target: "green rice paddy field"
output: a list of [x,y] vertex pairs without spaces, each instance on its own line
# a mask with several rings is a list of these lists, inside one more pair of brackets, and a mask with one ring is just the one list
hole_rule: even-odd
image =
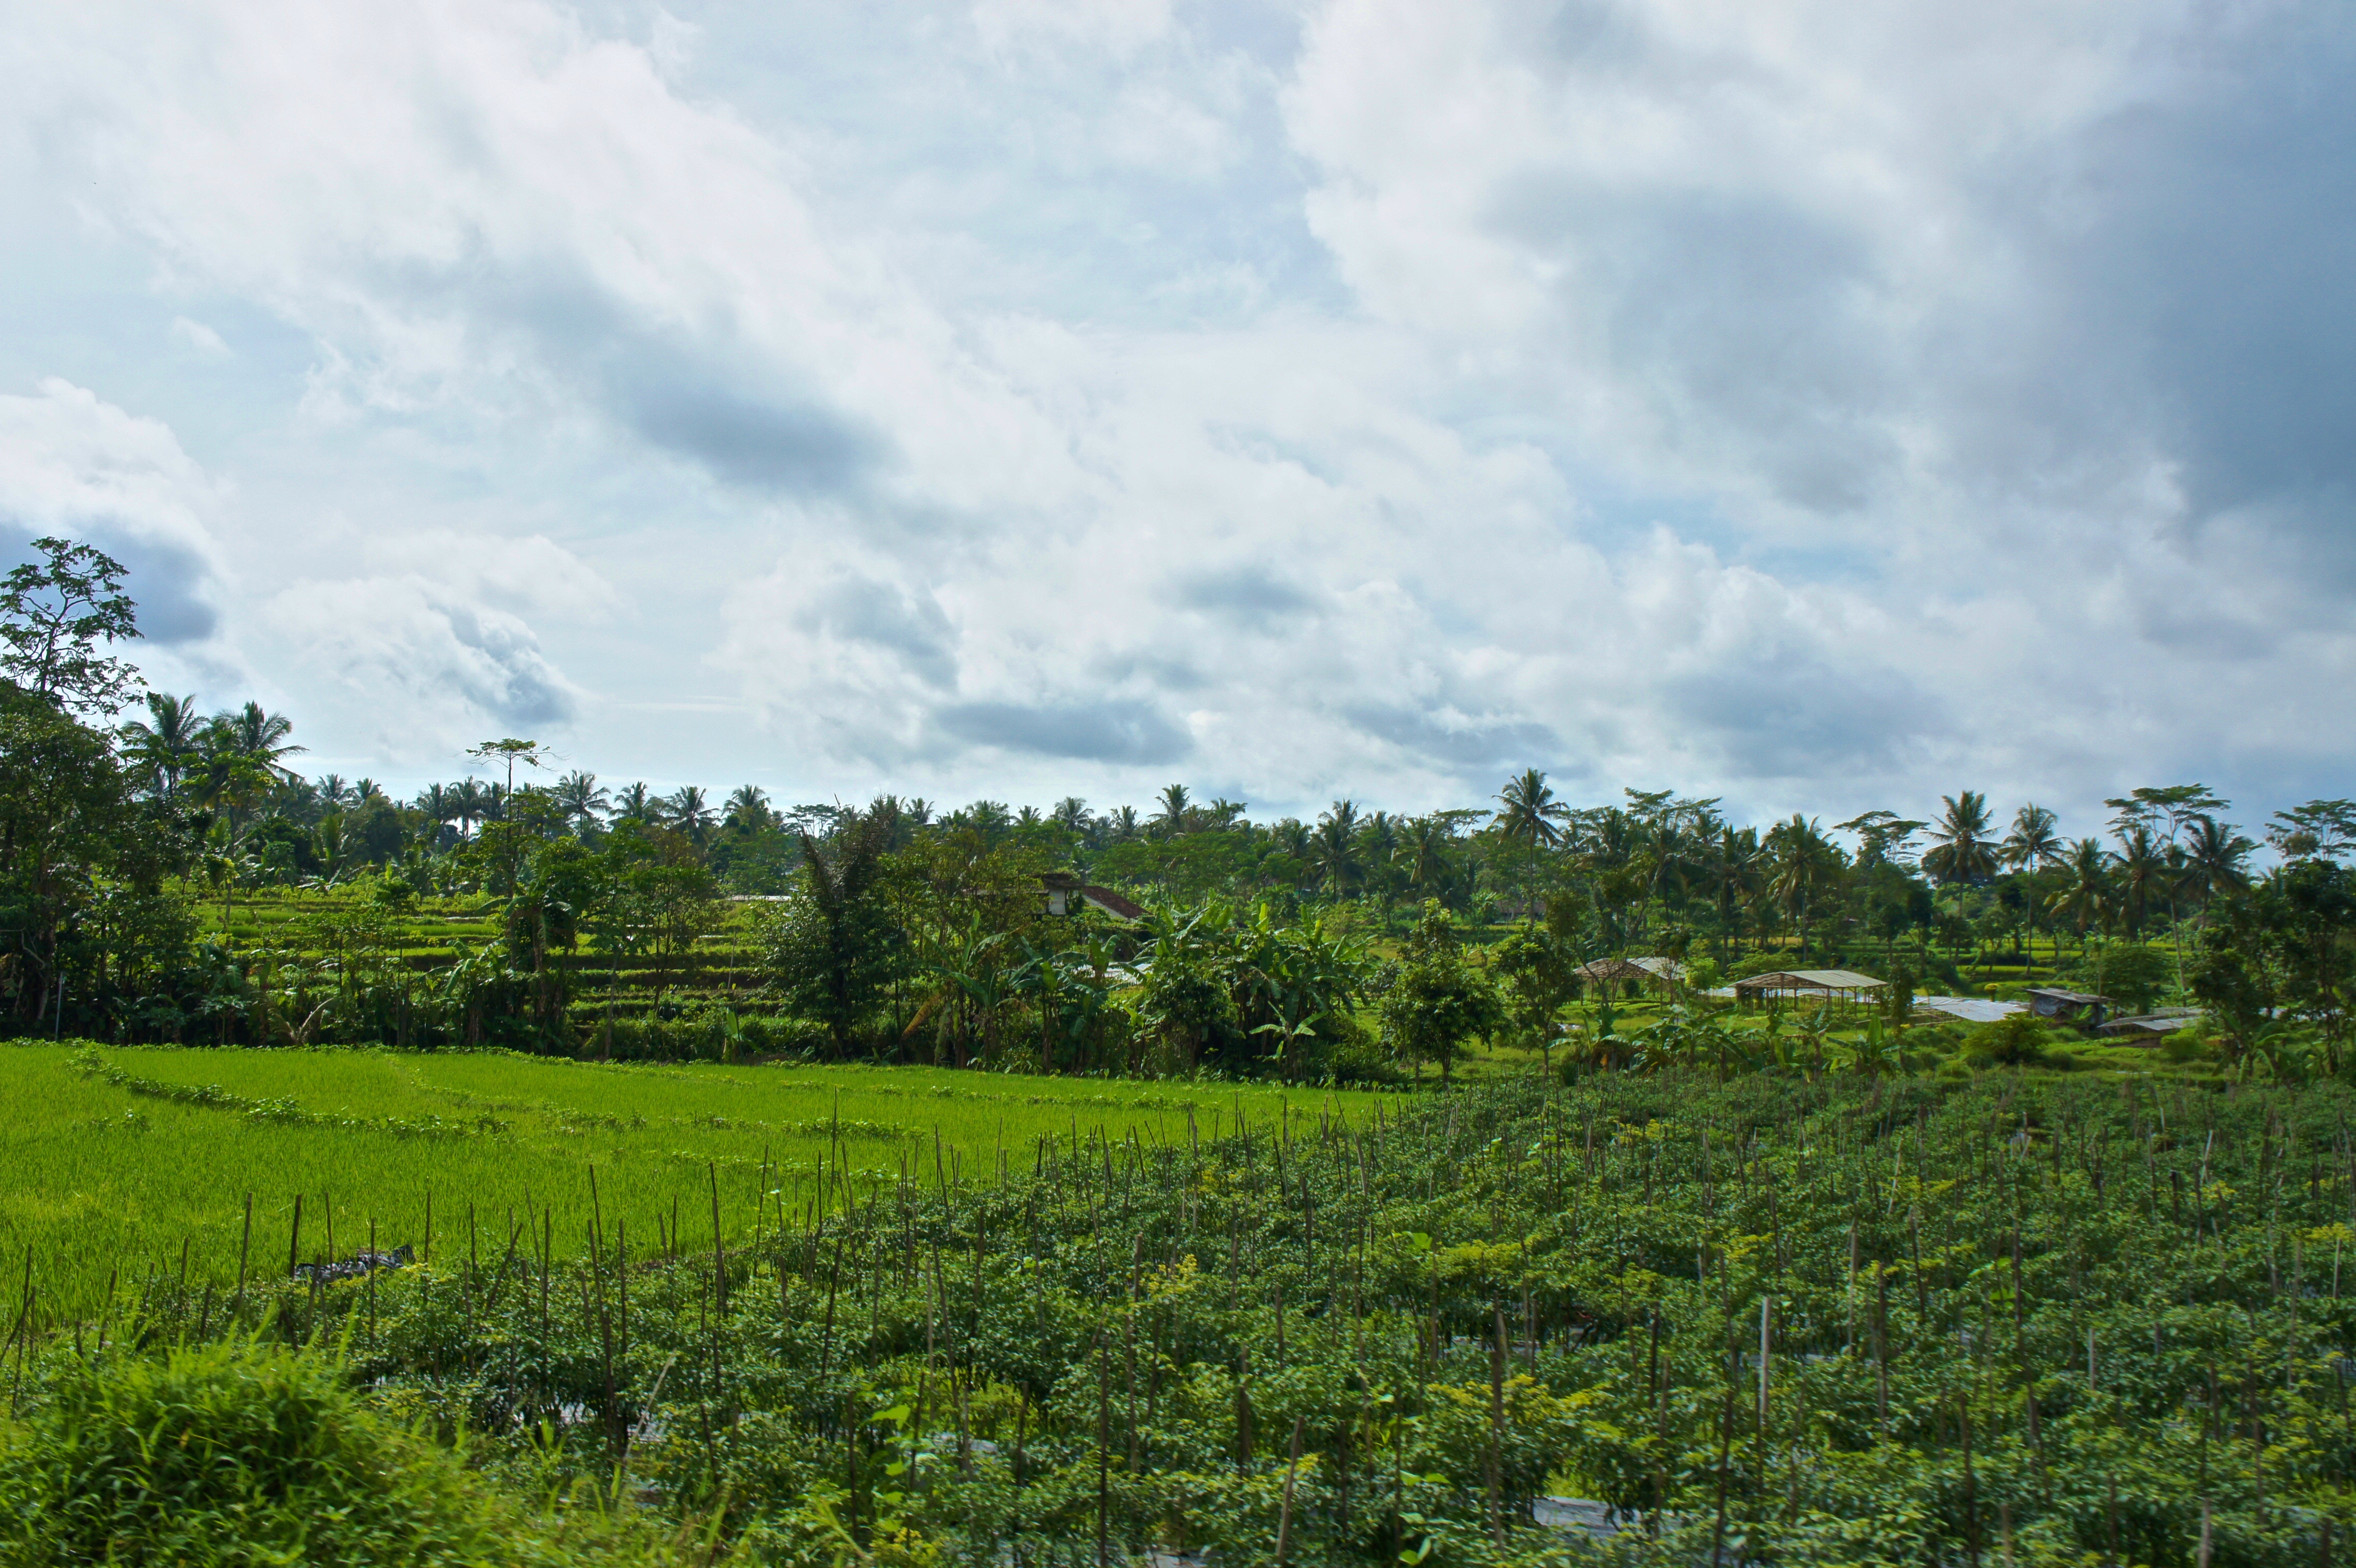
[[1203,1083],[1011,1077],[915,1068],[600,1064],[512,1055],[119,1047],[44,1043],[0,1044],[0,1299],[19,1309],[27,1265],[40,1322],[98,1317],[155,1270],[235,1288],[241,1250],[252,1277],[283,1277],[292,1261],[348,1256],[370,1240],[449,1257],[551,1245],[560,1256],[585,1251],[594,1201],[633,1249],[710,1250],[715,1230],[735,1245],[900,1182],[995,1182],[1001,1168],[1030,1167],[1045,1139],[1085,1151],[1096,1140],[1178,1143],[1237,1127],[1371,1118],[1379,1095]]

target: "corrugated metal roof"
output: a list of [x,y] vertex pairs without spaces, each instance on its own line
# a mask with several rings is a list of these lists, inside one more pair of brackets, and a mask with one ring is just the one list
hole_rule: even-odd
[[1992,1022],[2008,1015],[2028,1011],[2024,1004],[1979,998],[1947,996],[1919,996],[1914,999],[1914,1007],[1941,1013],[1971,1022],[1982,1023]]
[[1881,987],[1886,982],[1858,972],[1842,970],[1801,970],[1767,973],[1739,980],[1733,983],[1738,991],[1808,990],[1858,990]]

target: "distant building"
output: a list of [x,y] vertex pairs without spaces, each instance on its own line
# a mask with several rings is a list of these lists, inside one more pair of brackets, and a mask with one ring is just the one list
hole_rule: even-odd
[[2026,993],[2031,1011],[2040,1017],[2077,1024],[2089,1028],[2100,1028],[2111,1002],[2107,997],[2057,988],[2029,988]]
[[2197,1009],[2174,1008],[2152,1014],[2118,1018],[2099,1026],[2098,1032],[2122,1044],[2139,1047],[2155,1047],[2168,1036],[2199,1023],[2202,1015]]
[[1731,988],[1738,999],[1751,1003],[1766,998],[1788,998],[1850,1003],[1870,1000],[1870,993],[1886,987],[1886,981],[1847,970],[1804,970],[1765,973],[1737,980]]

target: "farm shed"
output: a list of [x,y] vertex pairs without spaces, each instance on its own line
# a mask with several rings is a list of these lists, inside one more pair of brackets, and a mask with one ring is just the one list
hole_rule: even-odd
[[1870,993],[1886,986],[1886,981],[1847,970],[1803,970],[1765,973],[1735,981],[1732,989],[1739,1000],[1751,1003],[1770,998],[1799,998],[1847,1004],[1869,1000]]
[[2143,1047],[2155,1046],[2167,1036],[2199,1023],[2203,1015],[2195,1009],[2168,1009],[2153,1014],[2117,1018],[2101,1026],[2097,1032],[2122,1044]]
[[2107,997],[2060,988],[2029,988],[2026,993],[2031,1010],[2040,1017],[2082,1024],[2099,1028],[2103,1024],[2105,1011],[2112,1004]]

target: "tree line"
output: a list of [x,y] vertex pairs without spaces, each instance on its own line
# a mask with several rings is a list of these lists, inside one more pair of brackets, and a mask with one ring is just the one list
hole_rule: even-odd
[[[253,703],[209,714],[192,698],[145,690],[120,648],[139,634],[119,564],[90,546],[45,539],[41,559],[0,578],[0,867],[8,943],[0,984],[19,1022],[135,1038],[505,1045],[608,1051],[648,1013],[696,1012],[719,1049],[777,1047],[1049,1070],[1237,1070],[1365,1078],[1448,1064],[1472,1036],[1551,1043],[1588,959],[1652,953],[1684,963],[1696,987],[1780,967],[1858,965],[1950,989],[2041,971],[2146,1006],[2166,1001],[2205,1007],[2233,1048],[2284,1071],[2336,1070],[2343,1054],[2356,803],[2325,799],[2273,815],[2254,839],[2233,823],[2230,803],[2199,783],[2142,788],[2110,800],[2107,832],[2067,840],[2051,809],[2028,801],[2002,819],[1983,792],[1961,789],[1921,819],[1886,811],[1739,825],[1712,800],[1630,789],[1619,801],[1574,806],[1529,768],[1481,805],[1401,815],[1339,800],[1314,819],[1252,820],[1248,803],[1168,786],[1149,808],[977,801],[950,810],[916,797],[778,808],[763,790],[612,785],[513,736],[471,749],[476,773],[394,801],[376,781],[301,774],[293,722]],[[1143,903],[1144,920],[1047,915],[1042,879],[1057,872]],[[421,957],[415,918],[434,899],[456,900],[486,917],[477,939]],[[241,939],[238,897],[317,893],[316,915]],[[691,994],[716,936],[744,950],[719,998]],[[136,696],[145,716],[110,722]]]

